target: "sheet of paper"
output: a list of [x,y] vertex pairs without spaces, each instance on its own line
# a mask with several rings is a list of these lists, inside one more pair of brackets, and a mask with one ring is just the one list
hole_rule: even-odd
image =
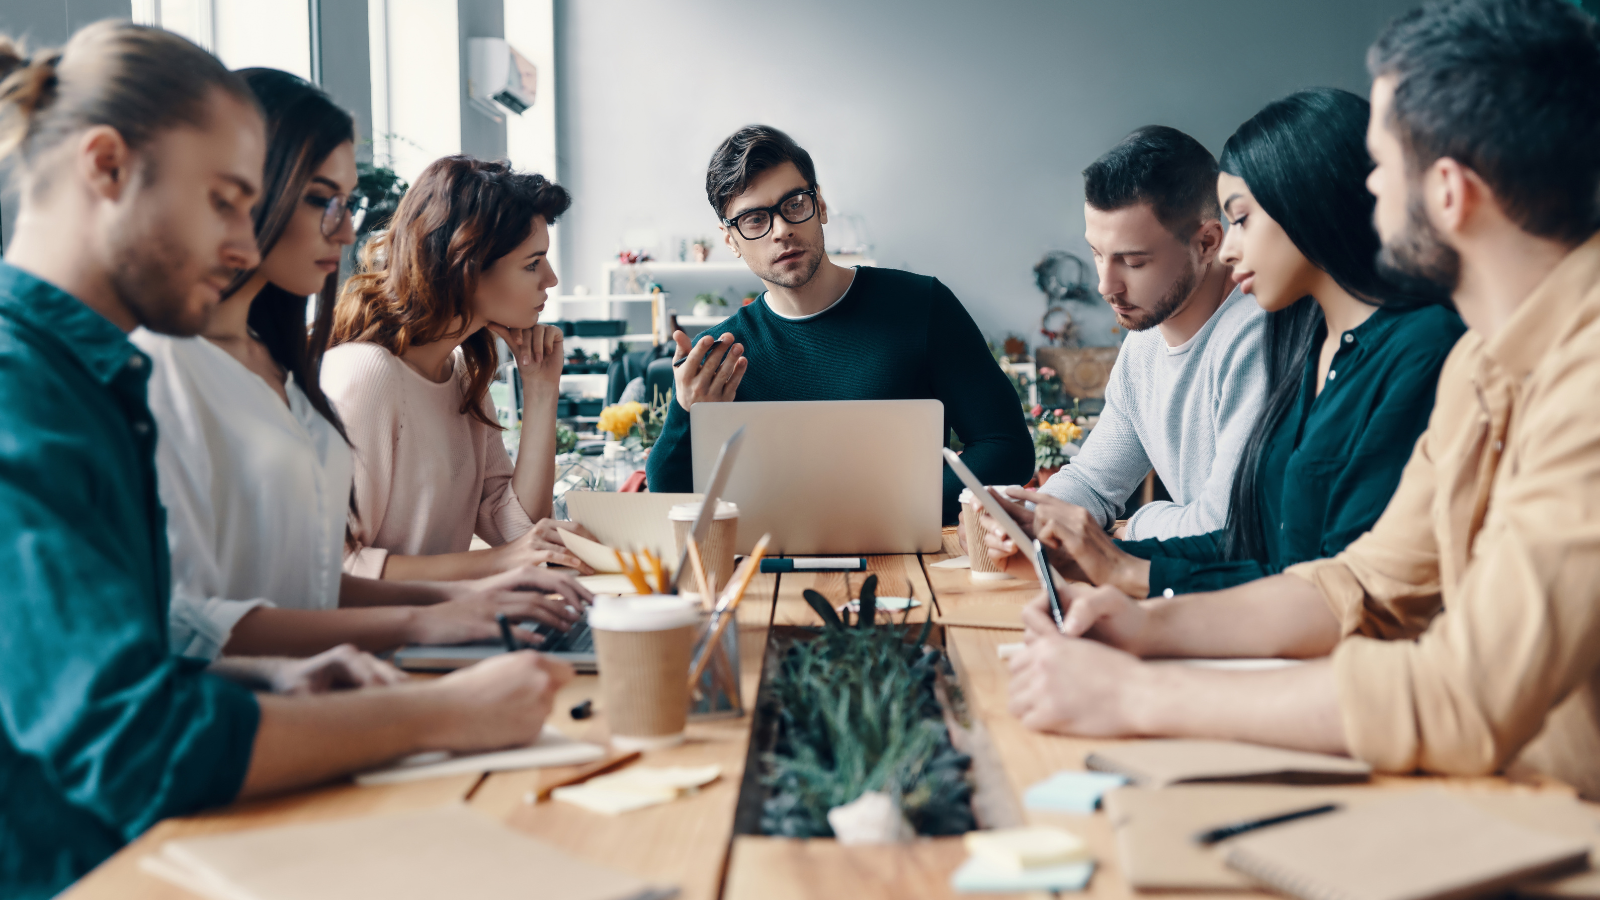
[[355,781],[358,785],[369,786],[389,784],[475,772],[484,772],[583,764],[603,758],[607,750],[599,745],[577,741],[546,725],[537,742],[527,747],[481,754],[457,755],[442,753],[417,754],[380,769],[357,775]]
[[1085,771],[1063,771],[1029,787],[1024,794],[1024,805],[1028,809],[1088,815],[1094,812],[1106,792],[1127,784],[1128,778],[1117,774]]
[[932,568],[949,569],[970,569],[971,565],[970,558],[966,555],[930,564]]
[[551,793],[552,799],[573,804],[597,813],[615,815],[668,802],[710,783],[720,776],[721,766],[712,765],[700,767],[655,767],[637,766],[612,774],[599,776],[579,785],[557,788]]
[[571,520],[582,525],[602,544],[627,551],[648,549],[675,565],[677,557],[674,528],[666,516],[673,505],[700,501],[702,495],[691,493],[607,492],[573,491],[564,495]]
[[572,553],[600,574],[620,574],[622,570],[614,550],[610,547],[588,539],[567,530],[558,528],[557,534]]
[[594,594],[621,595],[632,595],[638,593],[632,582],[623,574],[598,574],[590,576],[578,576],[576,580]]

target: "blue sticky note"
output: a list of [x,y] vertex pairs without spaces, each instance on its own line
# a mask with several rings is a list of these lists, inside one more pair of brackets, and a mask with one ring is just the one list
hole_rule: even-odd
[[971,857],[952,874],[951,885],[955,891],[963,893],[995,893],[1033,891],[1082,891],[1087,884],[1094,870],[1094,861],[1034,868],[1018,872],[1001,867],[975,857]]
[[1041,782],[1034,784],[1024,792],[1024,804],[1027,809],[1080,814],[1092,814],[1106,792],[1126,784],[1129,779],[1117,774],[1088,771],[1062,771]]

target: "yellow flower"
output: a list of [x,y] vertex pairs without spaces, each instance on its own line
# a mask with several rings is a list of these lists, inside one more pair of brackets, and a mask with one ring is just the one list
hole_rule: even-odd
[[1065,445],[1081,439],[1083,432],[1081,427],[1073,423],[1068,422],[1058,423],[1051,423],[1045,422],[1038,425],[1040,430],[1051,435],[1056,441],[1058,445]]
[[647,408],[641,403],[632,401],[605,408],[600,415],[599,430],[609,433],[620,440],[627,436],[639,421],[641,415]]

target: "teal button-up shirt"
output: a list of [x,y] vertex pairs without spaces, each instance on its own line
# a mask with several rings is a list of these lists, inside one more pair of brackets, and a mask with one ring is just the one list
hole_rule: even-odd
[[1217,590],[1278,573],[1292,564],[1333,556],[1371,528],[1386,507],[1430,415],[1443,363],[1465,328],[1457,313],[1442,306],[1404,311],[1379,308],[1365,322],[1343,334],[1321,394],[1317,394],[1317,353],[1308,358],[1297,399],[1272,433],[1262,451],[1258,476],[1267,560],[1228,560],[1224,554],[1224,530],[1179,539],[1118,542],[1124,551],[1150,560],[1149,587],[1150,596]]
[[172,656],[168,640],[169,571],[163,508],[157,500],[154,421],[145,401],[150,362],[116,326],[71,296],[16,268],[0,262],[0,571],[0,897],[50,898],[159,819],[226,803],[237,794],[247,769],[260,714],[249,691],[204,672],[205,662]]

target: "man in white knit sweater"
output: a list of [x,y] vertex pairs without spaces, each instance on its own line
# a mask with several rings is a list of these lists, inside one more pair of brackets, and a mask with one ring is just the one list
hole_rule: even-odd
[[1169,127],[1151,126],[1135,131],[1084,171],[1086,238],[1093,252],[1101,293],[1129,332],[1107,385],[1104,411],[1079,454],[1041,487],[1042,492],[1081,507],[1108,529],[1123,513],[1127,501],[1153,467],[1174,499],[1140,506],[1117,536],[1129,539],[1170,538],[1206,533],[1225,526],[1230,490],[1250,430],[1266,392],[1263,337],[1264,314],[1252,298],[1233,288],[1232,271],[1217,258],[1224,234],[1216,198],[1217,165],[1213,156],[1192,137]]

